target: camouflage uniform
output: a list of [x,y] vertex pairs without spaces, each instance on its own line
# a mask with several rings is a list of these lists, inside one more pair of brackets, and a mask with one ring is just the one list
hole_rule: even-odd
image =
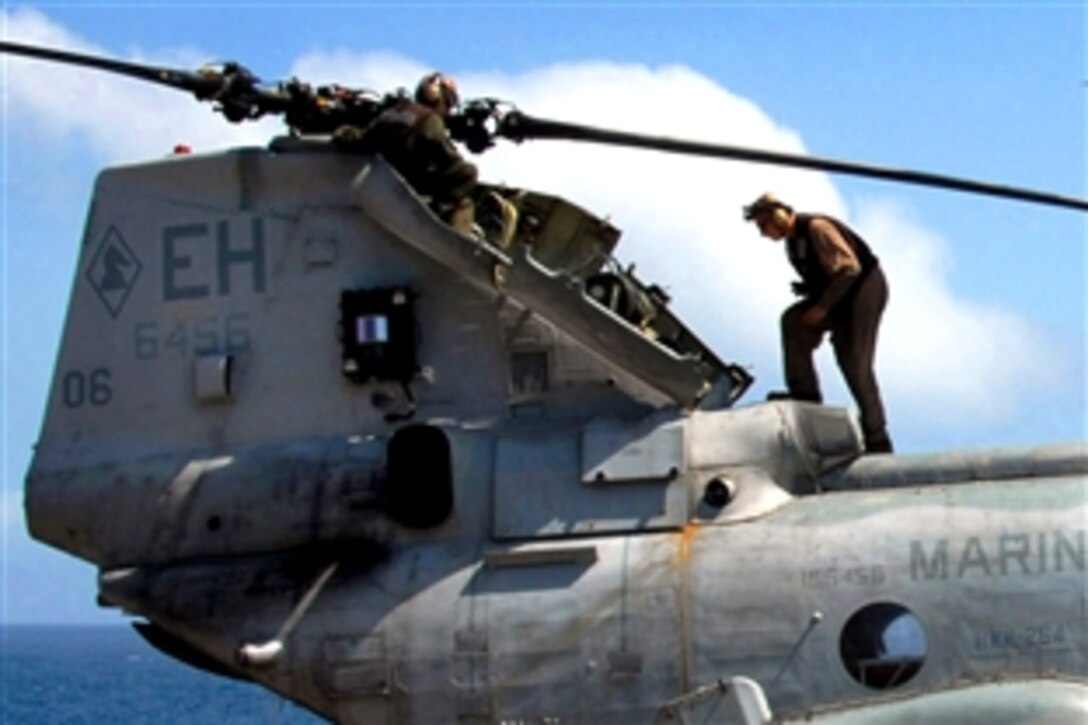
[[472,225],[473,217],[471,194],[477,183],[477,170],[475,165],[463,159],[451,141],[444,120],[438,112],[424,105],[408,99],[403,99],[381,113],[371,126],[357,138],[346,144],[359,150],[380,153],[421,196],[427,197],[436,213],[456,228],[464,231]]

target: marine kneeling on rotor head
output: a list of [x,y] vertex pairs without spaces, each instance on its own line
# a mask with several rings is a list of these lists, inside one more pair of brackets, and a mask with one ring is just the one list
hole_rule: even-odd
[[743,209],[745,219],[754,222],[763,236],[774,241],[785,240],[787,257],[803,281],[794,284],[794,291],[803,298],[788,308],[781,317],[783,359],[788,393],[771,396],[821,403],[822,397],[812,358],[825,333],[829,332],[838,365],[859,408],[866,453],[890,453],[893,449],[887,428],[884,409],[873,366],[879,326],[888,295],[887,283],[878,261],[865,241],[843,222],[825,215],[799,213],[770,194],[765,194]]
[[[364,130],[351,125],[337,129],[333,139],[339,146],[350,150],[381,154],[421,196],[427,197],[434,212],[459,232],[470,235],[481,235],[476,223],[476,205],[473,198],[477,190],[478,171],[475,165],[463,158],[451,140],[447,120],[461,102],[454,79],[439,72],[431,72],[419,81],[413,98],[402,97],[385,110]],[[489,191],[483,198],[489,209],[496,208],[500,218],[497,244],[508,247],[516,219],[516,211],[511,203]]]

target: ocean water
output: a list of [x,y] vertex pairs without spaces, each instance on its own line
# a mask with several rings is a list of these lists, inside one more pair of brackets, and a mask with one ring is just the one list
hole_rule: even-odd
[[154,649],[128,626],[6,626],[0,629],[0,722],[4,725],[74,725],[84,723],[175,723],[187,725],[249,723],[265,725],[311,724],[325,722],[311,713],[256,685],[218,677],[180,663]]

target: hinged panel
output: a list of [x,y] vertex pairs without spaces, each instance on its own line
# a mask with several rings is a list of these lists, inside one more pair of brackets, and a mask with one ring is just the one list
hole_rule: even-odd
[[586,483],[635,480],[671,479],[685,472],[683,421],[672,416],[663,422],[655,416],[632,424],[613,420],[594,420],[585,426],[582,437],[582,481]]
[[663,529],[680,527],[687,518],[687,495],[682,479],[665,479],[630,481],[621,486],[585,486],[582,482],[582,433],[579,427],[538,430],[500,438],[496,444],[494,534],[498,538],[512,538]]

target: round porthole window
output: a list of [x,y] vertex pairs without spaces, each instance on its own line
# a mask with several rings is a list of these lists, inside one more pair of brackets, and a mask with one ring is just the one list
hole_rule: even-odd
[[925,631],[919,618],[907,608],[895,603],[882,602],[868,605],[857,611],[844,625],[840,640],[840,653],[847,672],[862,685],[877,690],[885,690],[900,687],[914,678],[921,669],[926,659],[927,645]]

